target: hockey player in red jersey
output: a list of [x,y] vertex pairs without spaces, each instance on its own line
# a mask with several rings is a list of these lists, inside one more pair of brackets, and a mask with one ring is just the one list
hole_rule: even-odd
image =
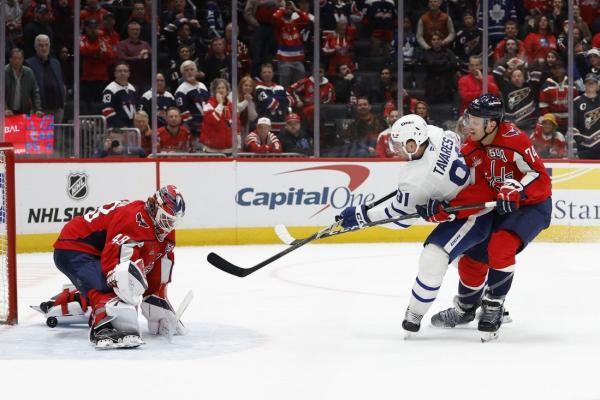
[[174,261],[175,233],[174,229],[184,216],[185,204],[182,195],[174,185],[168,185],[161,188],[145,201],[119,201],[104,205],[82,216],[77,217],[65,225],[54,245],[54,260],[57,268],[71,280],[77,291],[65,291],[53,301],[41,304],[46,310],[79,300],[82,309],[86,309],[88,302],[92,309],[90,339],[98,348],[137,347],[143,343],[139,329],[137,307],[141,305],[142,313],[147,319],[150,334],[184,334],[183,325],[175,319],[175,313],[167,298],[166,288],[171,279],[171,274]]
[[465,126],[471,148],[465,158],[470,159],[474,167],[481,172],[495,192],[497,204],[491,233],[486,240],[466,252],[458,264],[460,278],[458,295],[455,299],[454,307],[434,315],[431,321],[435,327],[452,327],[474,320],[476,307],[481,303],[483,311],[478,324],[483,341],[495,338],[502,323],[505,298],[511,287],[515,266],[515,256],[544,229],[550,225],[552,208],[551,195],[551,181],[543,163],[527,135],[512,124],[503,122],[503,106],[500,98],[487,94],[474,99],[469,105],[465,117]]

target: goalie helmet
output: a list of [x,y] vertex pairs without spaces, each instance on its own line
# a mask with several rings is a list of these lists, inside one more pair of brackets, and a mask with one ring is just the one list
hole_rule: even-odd
[[[420,146],[428,140],[428,126],[425,120],[421,117],[415,114],[409,114],[398,119],[393,125],[391,129],[389,144],[391,150],[396,152],[400,149],[410,156],[414,155]],[[406,144],[411,140],[416,143],[416,150],[412,153],[407,151]]]
[[167,185],[162,187],[147,200],[146,204],[146,208],[153,221],[157,238],[161,241],[181,222],[185,214],[185,203],[181,194],[175,185]]

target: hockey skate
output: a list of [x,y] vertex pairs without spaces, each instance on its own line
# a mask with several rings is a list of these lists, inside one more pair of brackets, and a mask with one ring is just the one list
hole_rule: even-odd
[[487,342],[498,338],[499,330],[503,322],[505,312],[503,307],[504,301],[504,296],[498,297],[486,294],[483,299],[482,304],[482,313],[478,325],[478,329],[481,334],[481,342]]
[[414,313],[407,308],[404,319],[402,323],[402,327],[405,331],[405,339],[411,338],[412,334],[418,332],[420,328],[420,324],[423,317],[423,315],[418,314]]
[[476,310],[479,304],[469,306],[460,302],[458,295],[453,298],[454,307],[441,311],[431,317],[431,324],[436,327],[443,328],[453,328],[459,325],[464,325],[469,323],[475,319]]
[[116,349],[135,348],[145,344],[138,332],[123,332],[115,329],[108,318],[105,318],[105,320],[101,321],[99,325],[90,329],[90,340],[95,346],[96,350]]

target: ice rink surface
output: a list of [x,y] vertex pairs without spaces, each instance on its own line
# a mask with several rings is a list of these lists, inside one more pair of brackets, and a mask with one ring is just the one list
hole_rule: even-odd
[[504,325],[498,341],[481,344],[475,323],[463,329],[442,330],[429,326],[430,314],[449,307],[457,285],[457,269],[450,267],[439,295],[417,337],[404,341],[401,324],[414,278],[421,244],[395,244],[309,245],[244,278],[231,277],[206,263],[206,254],[212,250],[233,262],[249,267],[283,249],[283,245],[273,246],[202,247],[177,249],[170,298],[176,307],[190,288],[196,297],[182,318],[191,333],[168,342],[165,338],[145,335],[146,345],[134,350],[97,351],[87,342],[87,326],[62,326],[47,328],[41,315],[28,308],[59,292],[65,279],[53,266],[51,253],[19,255],[19,326],[0,328],[0,380],[3,399],[162,399],[301,400],[466,399],[570,399],[585,400],[600,399],[600,244],[532,244],[518,259],[516,277],[506,305],[514,322]]

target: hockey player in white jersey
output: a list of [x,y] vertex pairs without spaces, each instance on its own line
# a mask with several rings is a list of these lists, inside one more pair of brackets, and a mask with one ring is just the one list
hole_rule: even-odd
[[[460,152],[460,138],[454,133],[426,123],[421,117],[411,114],[398,119],[392,127],[390,142],[392,146],[400,147],[409,157],[409,162],[402,163],[397,192],[394,199],[368,210],[365,205],[345,208],[337,218],[342,220],[342,226],[346,228],[361,226],[369,222],[418,212],[422,217],[431,222],[453,221],[458,215],[456,222],[438,225],[427,239],[419,261],[419,271],[412,290],[410,302],[406,312],[402,327],[409,332],[417,332],[420,327],[420,321],[435,299],[441,285],[449,263],[467,249],[483,240],[491,228],[491,217],[488,210],[473,210],[456,215],[445,213],[444,208],[449,200],[458,199],[451,205],[459,205],[489,200],[489,192],[483,186],[483,192],[476,190],[466,190],[467,196],[458,196],[460,192],[475,181]],[[391,228],[408,228],[419,219],[415,218],[392,223],[384,226]]]

